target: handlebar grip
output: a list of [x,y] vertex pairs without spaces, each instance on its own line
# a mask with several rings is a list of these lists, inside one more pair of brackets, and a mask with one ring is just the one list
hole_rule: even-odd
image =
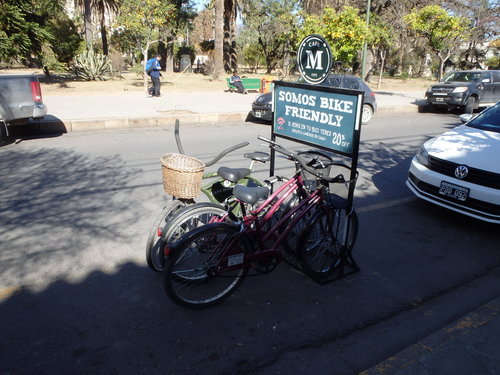
[[234,151],[238,149],[246,146],[249,145],[249,142],[245,141],[246,142],[243,142],[228,148],[224,150],[218,155],[214,158],[208,162],[205,163],[205,166],[210,166],[214,164],[220,160],[223,157],[229,153]]

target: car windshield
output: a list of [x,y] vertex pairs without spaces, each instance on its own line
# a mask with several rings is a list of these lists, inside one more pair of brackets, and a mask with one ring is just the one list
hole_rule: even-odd
[[467,126],[484,130],[496,132],[500,133],[500,102],[493,106],[486,110],[485,110],[478,115],[467,123]]
[[481,73],[479,72],[451,72],[444,78],[443,82],[475,82],[479,81],[481,77]]

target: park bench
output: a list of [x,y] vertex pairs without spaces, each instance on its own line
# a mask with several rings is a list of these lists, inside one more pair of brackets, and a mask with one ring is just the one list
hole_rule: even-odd
[[[262,86],[262,82],[260,78],[241,78],[241,79],[244,89],[248,91],[253,90],[260,92]],[[236,87],[231,84],[230,82],[230,78],[226,78],[227,83],[228,87],[228,91],[232,92],[236,90]]]

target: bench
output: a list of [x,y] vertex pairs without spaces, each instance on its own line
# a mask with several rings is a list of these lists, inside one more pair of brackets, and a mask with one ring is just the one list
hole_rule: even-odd
[[[260,92],[261,90],[261,86],[262,82],[260,78],[241,78],[241,79],[244,89],[248,91],[253,90]],[[231,84],[230,82],[230,78],[226,78],[227,83],[228,87],[228,91],[232,92],[236,90],[236,87]]]

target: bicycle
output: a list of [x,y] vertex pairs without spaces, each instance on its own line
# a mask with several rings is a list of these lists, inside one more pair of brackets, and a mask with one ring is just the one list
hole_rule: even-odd
[[[348,166],[338,163],[316,165],[307,162],[300,156],[289,151],[274,141],[259,137],[263,141],[295,163],[296,170],[294,176],[271,194],[262,187],[254,188],[237,185],[233,190],[233,196],[243,205],[257,205],[254,209],[244,213],[243,218],[237,223],[226,223],[222,217],[218,222],[207,224],[190,231],[174,244],[164,271],[163,284],[168,297],[179,305],[190,308],[203,308],[219,303],[230,295],[239,286],[250,270],[260,275],[272,272],[283,258],[282,246],[287,252],[293,252],[300,262],[305,273],[316,280],[324,280],[334,273],[342,273],[346,262],[355,265],[351,252],[357,236],[358,224],[356,213],[348,200],[339,201],[337,196],[329,192],[330,184],[345,184],[353,188],[358,175],[347,181],[342,173],[330,178],[325,172],[325,167],[335,166],[351,170]],[[298,236],[297,246],[283,246],[288,236],[303,219],[307,221]],[[304,171],[315,178],[311,185],[304,177]]]
[[[204,206],[205,210],[203,214],[209,216],[200,216],[201,222],[208,222],[210,215],[218,214],[221,210],[220,208],[228,197],[232,195],[232,189],[237,183],[249,186],[261,186],[264,184],[251,176],[255,163],[266,163],[270,158],[268,153],[255,151],[257,152],[245,153],[244,157],[251,160],[248,168],[235,168],[221,167],[215,172],[204,173],[201,179],[206,180],[210,179],[210,182],[200,187],[199,191],[212,203]],[[190,193],[181,197],[172,196],[172,199],[163,208],[150,229],[146,243],[146,258],[148,266],[154,271],[159,272],[163,272],[164,262],[164,257],[163,250],[165,243],[164,235],[166,226],[173,215],[184,207],[191,205],[195,203],[194,197]],[[250,142],[243,142],[224,150],[208,162],[204,163],[205,167],[212,166],[226,155],[240,148],[247,146]],[[176,120],[174,133],[177,146],[180,155],[185,155],[184,149],[179,134],[179,121]],[[197,189],[193,195],[198,193]]]

